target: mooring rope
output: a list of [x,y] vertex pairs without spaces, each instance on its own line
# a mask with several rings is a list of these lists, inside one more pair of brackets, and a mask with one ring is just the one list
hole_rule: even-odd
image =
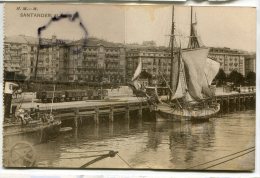
[[130,168],[132,168],[129,163],[125,160],[117,153],[118,157]]
[[216,166],[227,162],[235,159],[241,157],[254,151],[256,150],[254,149],[252,150],[251,150],[245,153],[240,155],[227,160],[221,162],[210,166],[203,169],[208,169]]
[[[244,153],[247,154],[255,150],[255,147],[251,147],[231,154],[218,158],[207,162],[196,165],[188,168],[186,169],[190,169],[200,166],[205,165],[209,163],[217,161],[228,157],[233,156],[246,151],[250,150],[251,151]],[[235,159],[236,158],[238,157],[235,157],[235,158],[231,158],[231,160]],[[230,160],[226,160],[226,162],[228,161]],[[204,169],[210,168],[208,167]],[[217,165],[220,164],[219,162]],[[242,156],[244,155],[243,153]],[[237,156],[239,157],[241,156]]]
[[[96,152],[101,152],[99,153],[104,152],[108,152],[113,150],[100,150],[94,151],[96,150],[86,151],[88,150],[84,151],[80,152],[81,151],[73,152],[69,152],[67,151],[63,153],[69,153],[73,154],[74,153],[82,153],[91,152],[89,153]],[[82,149],[81,147],[80,149]]]
[[103,156],[108,154],[99,154],[101,155],[96,155],[86,156],[82,156],[74,157],[60,158],[61,159],[76,159],[87,158],[98,157]]

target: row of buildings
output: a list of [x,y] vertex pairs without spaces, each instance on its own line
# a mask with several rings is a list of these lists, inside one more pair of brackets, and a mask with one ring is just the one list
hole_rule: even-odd
[[[6,37],[4,43],[4,67],[5,71],[13,72],[24,75],[28,79],[49,80],[49,81],[80,82],[101,82],[99,81],[114,83],[125,83],[131,79],[140,59],[143,61],[143,69],[155,77],[160,70],[165,74],[166,78],[170,76],[170,52],[168,48],[164,47],[156,47],[153,43],[145,42],[144,45],[126,45],[109,42],[95,38],[89,38],[85,45],[84,40],[72,41],[63,41],[58,39],[54,36],[50,39],[42,39],[46,45],[43,47],[39,48],[39,39],[22,35],[18,36]],[[209,57],[219,62],[222,69],[227,74],[234,70],[238,71],[244,76],[251,71],[255,72],[256,62],[256,55],[245,52],[228,48],[210,48]]]
[[4,65],[5,71],[15,72],[24,75],[28,79],[32,79],[56,81],[63,81],[67,82],[80,81],[84,81],[99,82],[101,77],[105,80],[116,83],[121,83],[125,82],[125,68],[126,64],[125,49],[122,45],[108,42],[94,38],[88,39],[86,47],[84,41],[85,40],[71,41],[62,41],[53,36],[52,39],[41,39],[43,42],[39,49],[39,39],[21,35],[17,36],[9,37],[5,37],[4,48]]

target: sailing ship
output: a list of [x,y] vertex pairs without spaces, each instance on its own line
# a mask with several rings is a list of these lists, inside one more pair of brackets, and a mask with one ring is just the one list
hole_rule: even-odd
[[[168,100],[157,95],[157,87],[154,87],[155,94],[146,98],[153,101],[152,102],[155,107],[154,111],[156,116],[156,120],[163,120],[167,119],[172,120],[207,120],[217,114],[220,109],[220,105],[214,102],[213,98],[215,94],[211,86],[212,82],[219,70],[220,64],[213,60],[208,58],[209,48],[201,46],[200,40],[197,35],[196,26],[197,22],[193,22],[192,15],[192,6],[191,9],[191,30],[190,32],[188,48],[184,49],[179,48],[176,52],[174,45],[175,41],[174,28],[175,30],[174,17],[174,7],[173,5],[172,14],[172,25],[170,42],[171,46],[171,64],[170,79],[169,83],[164,79],[170,91],[169,93]],[[136,79],[136,75],[140,69],[137,67],[133,82],[137,83]],[[174,59],[174,55],[178,57]],[[153,99],[155,95],[157,99]]]

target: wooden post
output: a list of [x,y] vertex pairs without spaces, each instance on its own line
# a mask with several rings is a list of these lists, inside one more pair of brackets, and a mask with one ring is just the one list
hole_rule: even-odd
[[129,108],[130,110],[129,105],[128,103],[126,106],[125,117],[128,121],[130,118],[130,113]]
[[114,127],[113,122],[109,122],[109,135],[112,136],[113,136],[113,132],[114,128],[113,125]]
[[241,106],[240,107],[241,103],[240,99],[241,101],[240,95],[239,93],[238,98],[238,106],[239,104],[238,108],[240,109],[238,109],[240,112]]
[[142,107],[142,103],[140,103],[139,106],[138,114],[139,120],[137,121],[138,123],[138,129],[142,130],[142,113],[143,115]]
[[243,109],[244,111],[246,108],[245,99],[245,95],[242,96]]
[[127,124],[126,123],[127,127],[126,129],[128,133],[130,130],[130,108],[129,103],[127,103],[126,108],[125,115],[125,117]]
[[114,108],[111,104],[110,108],[109,119],[110,122],[112,122],[114,121]]
[[228,109],[227,111],[229,114],[230,110],[230,103],[229,99],[230,99],[228,95],[227,100],[227,109]]
[[95,137],[97,137],[98,139],[99,135],[99,125],[97,124],[95,124],[94,129],[94,133]]
[[78,121],[79,113],[79,109],[77,108],[76,107],[75,112],[74,123],[74,127],[77,128],[78,128]]
[[232,103],[233,107],[232,109],[235,111],[237,111],[237,96],[234,96],[234,102],[233,105]]
[[95,107],[95,112],[94,119],[96,124],[99,125],[99,108],[97,107]]
[[75,127],[74,132],[74,136],[75,142],[78,138],[78,129],[79,128]]
[[142,119],[142,103],[139,104],[138,114],[138,118],[141,119]]
[[223,99],[224,98],[220,97],[221,110],[221,113],[223,113],[224,104]]

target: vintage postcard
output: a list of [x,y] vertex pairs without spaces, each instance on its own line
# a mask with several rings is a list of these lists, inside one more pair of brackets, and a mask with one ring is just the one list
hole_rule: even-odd
[[88,169],[92,168],[125,169],[211,170],[234,171],[253,171],[255,163],[255,150],[256,52],[256,9],[245,7],[209,7],[184,6],[171,4],[143,5],[117,4],[90,4],[6,3],[4,7],[4,106],[3,131],[3,166],[7,168],[73,168]]

